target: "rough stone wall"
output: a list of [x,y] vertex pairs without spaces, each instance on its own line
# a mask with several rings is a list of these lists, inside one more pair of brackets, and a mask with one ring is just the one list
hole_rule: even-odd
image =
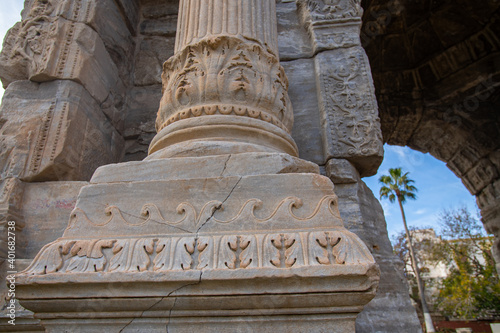
[[133,66],[133,78],[127,106],[127,116],[125,122],[125,155],[123,161],[141,160],[147,156],[149,144],[156,133],[155,126],[156,115],[162,94],[162,87],[161,76],[163,63],[174,54],[174,50],[178,7],[178,1],[141,0],[138,15],[138,23]]
[[[0,77],[7,88],[0,114],[2,153],[0,168],[2,172],[2,221],[19,220],[20,241],[23,245],[22,258],[31,259],[45,242],[56,238],[66,223],[72,203],[79,189],[99,165],[122,161],[140,160],[146,157],[148,146],[155,133],[154,124],[161,95],[161,74],[163,62],[173,55],[178,5],[177,1],[141,0],[35,1],[27,1],[22,20],[10,32],[1,55]],[[299,147],[300,157],[317,163],[335,183],[342,216],[351,230],[357,233],[369,245],[381,268],[383,281],[377,296],[360,316],[357,324],[359,332],[418,332],[420,328],[415,312],[410,303],[405,280],[398,269],[400,262],[393,256],[380,205],[359,177],[375,174],[382,157],[382,142],[368,61],[360,45],[359,32],[361,9],[355,1],[341,1],[340,7],[327,6],[327,1],[281,1],[277,3],[280,57],[290,82],[290,96],[294,110],[296,125],[291,133]],[[49,202],[37,202],[39,195],[51,198]],[[58,41],[63,41],[61,50],[55,46]],[[30,91],[29,101],[21,94]],[[40,220],[53,222],[40,225]],[[34,36],[27,43],[25,36]],[[45,235],[33,237],[39,232]]]

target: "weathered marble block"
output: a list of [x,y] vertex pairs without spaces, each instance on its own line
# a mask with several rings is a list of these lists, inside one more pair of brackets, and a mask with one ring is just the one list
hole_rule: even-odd
[[[28,266],[41,248],[46,244],[61,236],[67,225],[68,217],[76,202],[77,195],[81,187],[87,184],[86,182],[55,182],[25,183],[13,177],[0,181],[0,246],[0,280],[5,281],[8,274],[21,271]],[[39,329],[39,321],[34,319],[32,313],[23,309],[16,301],[16,325],[14,331],[34,331]],[[4,307],[0,313],[0,331],[13,331],[12,326],[8,322],[9,318],[9,310]],[[6,299],[8,291],[7,285],[5,283],[0,286],[0,294],[2,299]]]
[[293,107],[295,123],[300,125],[295,125],[292,130],[292,136],[298,147],[300,157],[323,166],[326,161],[324,155],[321,125],[320,120],[317,89],[317,81],[315,73],[315,68],[314,59],[299,59],[293,61],[281,62],[284,68],[288,78],[291,83],[289,87],[289,94]]
[[375,174],[383,158],[383,144],[377,105],[368,60],[364,51],[360,46],[346,49],[340,49],[322,52],[315,57],[315,63],[319,90],[320,115],[323,134],[323,147],[326,160],[333,158],[344,158],[354,164],[362,177]]
[[[34,311],[46,329],[54,332],[63,328],[75,332],[91,331],[103,327],[111,331],[158,331],[187,332],[201,325],[206,332],[245,330],[287,332],[293,329],[302,332],[354,332],[356,316],[375,295],[379,272],[370,252],[358,237],[344,228],[330,180],[316,173],[312,163],[302,161],[285,154],[254,154],[234,155],[147,161],[107,166],[97,172],[92,183],[82,188],[67,228],[62,237],[44,247],[25,271],[17,276],[19,298],[24,306]],[[198,160],[207,164],[202,173],[197,175]],[[246,163],[245,157],[259,161],[259,167]],[[162,172],[172,166],[182,174]],[[281,172],[286,174],[257,174],[261,172]],[[55,317],[53,309],[60,309]]]
[[0,117],[6,121],[0,130],[0,174],[2,178],[15,177],[30,181],[63,180],[88,180],[98,166],[118,161],[122,156],[123,139],[106,118],[95,101],[80,84],[65,79],[40,84],[27,81],[18,81],[11,84],[6,90],[0,112]]
[[99,103],[105,102],[111,90],[122,90],[123,86],[116,66],[110,57],[100,37],[95,31],[85,24],[67,20],[61,17],[35,17],[30,20],[23,21],[12,28],[6,38],[7,40],[0,56],[0,76],[5,87],[15,80],[29,80],[41,82],[63,79],[73,80],[82,84]]
[[[295,1],[277,3],[276,9],[277,13],[277,25],[279,54],[282,65],[284,60],[291,60],[303,58],[310,58],[313,54],[312,44],[307,30],[302,22],[301,22]],[[293,84],[293,80],[289,81]]]
[[[117,66],[124,65],[117,62],[120,58],[124,60],[131,56],[130,52],[134,46],[132,37],[133,31],[129,29],[129,23],[127,19],[122,16],[120,3],[113,0],[78,0],[74,1],[62,1],[59,7],[57,7],[51,15],[55,16],[59,16],[67,20],[86,24],[97,32]],[[135,1],[126,1],[133,4]]]
[[308,31],[312,42],[313,48],[315,54],[321,51],[356,46],[360,46],[360,40],[361,18],[363,11],[360,5],[360,1],[344,0],[336,1],[334,5],[331,1],[319,0],[298,0],[297,5],[300,17],[302,22]]
[[72,181],[59,181],[56,182],[24,183],[24,190],[22,211],[25,223],[23,231],[23,237],[27,239],[26,247],[22,257],[33,259],[43,246],[62,236],[63,233],[68,223],[68,218],[75,206],[78,194],[80,190],[83,186],[88,185],[88,182]]

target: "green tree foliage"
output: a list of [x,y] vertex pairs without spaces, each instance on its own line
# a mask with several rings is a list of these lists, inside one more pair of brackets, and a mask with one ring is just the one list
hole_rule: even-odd
[[448,276],[441,281],[439,287],[439,293],[436,304],[443,314],[451,317],[465,319],[485,318],[498,317],[500,313],[500,283],[491,251],[492,237],[486,237],[477,218],[473,217],[464,207],[456,210],[446,211],[440,217],[442,229],[442,240],[433,245],[430,259],[436,262],[442,262],[446,264],[449,270]]
[[[426,286],[432,293],[427,296],[434,309],[449,317],[457,319],[500,319],[500,284],[498,275],[495,268],[495,263],[491,253],[492,237],[487,237],[481,224],[465,207],[454,210],[444,211],[440,217],[441,233],[435,237],[424,236],[427,231],[433,231],[429,228],[419,229],[411,228],[410,232],[414,237],[413,247],[419,258],[423,280]],[[406,234],[401,233],[393,239],[393,247],[395,252],[404,262],[408,262],[410,257]],[[405,274],[412,288],[411,297],[418,302],[420,297],[416,291],[416,284],[415,273],[410,265],[405,265]],[[431,278],[424,273],[426,269],[437,269],[444,266],[448,272],[446,278]]]

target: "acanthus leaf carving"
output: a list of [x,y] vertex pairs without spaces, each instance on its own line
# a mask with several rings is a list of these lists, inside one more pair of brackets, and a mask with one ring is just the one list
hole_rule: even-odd
[[236,251],[238,248],[238,237],[234,235],[226,235],[221,238],[219,248],[218,267],[223,268],[236,269],[236,262],[237,258],[236,255]]
[[338,232],[332,231],[327,233],[332,247],[332,253],[334,256],[337,264],[361,264],[368,263],[372,261],[372,257],[367,247],[356,238],[352,233],[344,231],[345,232]]
[[324,232],[311,232],[309,237],[310,253],[311,260],[309,262],[314,265],[319,265],[317,264],[325,265],[330,264],[330,260],[328,254],[327,248],[328,244],[327,234]]
[[244,42],[238,38],[225,36],[221,36],[210,39],[204,39],[187,47],[165,62],[162,75],[163,93],[156,125],[158,131],[176,121],[187,118],[213,114],[243,116],[257,118],[275,125],[290,133],[293,122],[293,113],[287,91],[288,83],[284,70],[280,65],[277,57],[255,42]]
[[212,237],[203,236],[198,238],[197,243],[197,249],[199,253],[198,258],[198,262],[197,269],[203,269],[209,267],[213,267],[213,258],[214,252],[213,254],[214,241]]
[[240,268],[248,268],[257,267],[258,258],[257,243],[257,238],[253,235],[246,235],[240,237],[240,246],[242,250],[239,256],[240,264]]
[[59,271],[63,267],[64,263],[63,256],[69,253],[71,246],[77,241],[56,241],[46,245],[42,249],[37,255],[33,261],[26,270],[29,274],[40,275],[54,273]]
[[114,255],[110,262],[110,271],[117,271],[124,272],[137,271],[141,272],[147,270],[150,263],[150,259],[149,255],[153,253],[154,245],[154,240],[150,238],[142,238],[140,239],[123,239],[117,240],[112,250]]
[[282,245],[281,234],[270,234],[265,237],[264,242],[264,265],[269,266],[281,267],[281,255],[280,250],[282,249]]
[[175,251],[173,257],[173,265],[172,270],[191,270],[192,268],[193,260],[192,255],[195,250],[195,237],[184,237],[180,238],[174,238],[175,246]]
[[103,271],[107,260],[102,251],[103,248],[111,248],[116,240],[105,239],[107,240],[87,240],[77,241],[72,247],[70,252],[72,256],[66,271],[71,272],[96,272]]
[[156,252],[157,254],[153,260],[153,267],[154,271],[166,271],[171,269],[173,261],[173,252],[171,248],[172,238],[160,238],[157,243],[156,248]]
[[299,233],[294,233],[292,234],[284,234],[285,257],[285,267],[289,268],[295,265],[300,266],[304,264],[302,249],[301,239]]
[[[150,237],[125,239],[59,240],[44,247],[31,264],[23,273],[41,275],[53,273],[135,272],[152,271],[160,272],[190,270],[270,268],[280,269],[322,265],[353,265],[374,263],[373,257],[367,247],[357,236],[342,228],[332,230],[318,231],[298,231],[294,232],[247,234],[241,235],[227,234],[174,237],[165,236],[158,238]],[[154,253],[153,265],[150,265],[150,255]],[[112,251],[103,251],[104,248],[112,248]],[[193,262],[197,254],[197,265]]]

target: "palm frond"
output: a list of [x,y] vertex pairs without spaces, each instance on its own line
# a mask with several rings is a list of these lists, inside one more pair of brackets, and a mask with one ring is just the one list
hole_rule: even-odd
[[417,188],[413,185],[412,185],[415,181],[409,178],[409,172],[403,173],[401,168],[389,168],[389,175],[382,175],[379,179],[379,183],[386,185],[381,187],[380,192],[380,199],[384,198],[388,198],[393,203],[397,197],[403,204],[408,199],[416,200],[416,192],[418,192]]

